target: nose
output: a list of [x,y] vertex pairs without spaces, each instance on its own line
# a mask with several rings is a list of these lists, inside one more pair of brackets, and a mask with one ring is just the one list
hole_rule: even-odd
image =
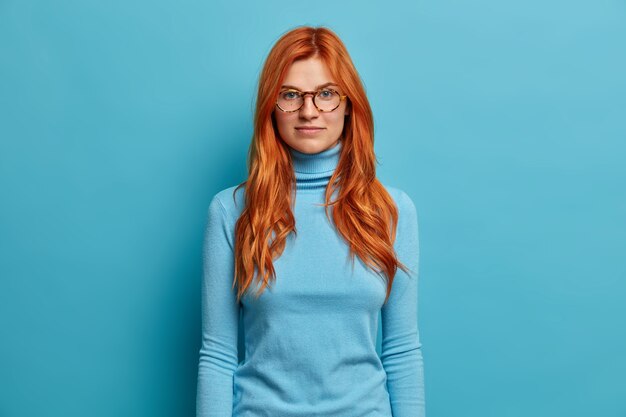
[[313,95],[307,95],[303,97],[304,101],[299,113],[301,118],[308,119],[314,118],[319,116],[319,112],[315,105],[313,101]]

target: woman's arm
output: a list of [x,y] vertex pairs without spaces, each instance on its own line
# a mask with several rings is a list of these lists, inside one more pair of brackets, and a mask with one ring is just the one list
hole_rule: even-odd
[[209,205],[203,248],[203,272],[201,292],[202,308],[202,338],[199,358],[196,410],[196,417],[232,417],[233,385],[233,375],[238,363],[237,340],[238,336],[239,304],[236,300],[236,290],[231,289],[234,271],[234,254],[230,228],[224,207],[216,195]]
[[418,265],[419,253],[417,211],[414,204],[406,193],[400,191],[398,201],[399,216],[395,247],[399,260],[414,272],[409,274],[399,269],[395,275],[391,293],[381,312],[383,337],[382,341],[381,360],[387,374],[387,386],[390,398],[393,417],[425,417],[425,401],[423,360],[419,336],[417,316],[418,310]]

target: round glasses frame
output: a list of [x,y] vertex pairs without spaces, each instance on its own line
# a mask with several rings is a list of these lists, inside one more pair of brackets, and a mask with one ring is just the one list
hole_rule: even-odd
[[[347,98],[347,95],[342,95],[337,91],[331,88],[326,87],[316,91],[306,91],[302,92],[298,90],[293,89],[289,89],[281,91],[281,93],[288,92],[290,91],[299,93],[302,99],[302,103],[297,109],[291,110],[285,110],[281,108],[278,104],[278,98],[276,103],[276,107],[283,112],[288,113],[299,111],[303,106],[306,95],[311,95],[313,96],[312,100],[314,105],[319,112],[331,112],[335,110],[340,106],[341,102]],[[340,100],[336,107],[330,110],[324,110],[320,109],[315,101],[315,99],[320,92],[325,90],[329,90],[339,95]]]

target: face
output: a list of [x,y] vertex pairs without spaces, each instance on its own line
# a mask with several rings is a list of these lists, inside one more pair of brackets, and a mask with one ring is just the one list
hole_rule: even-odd
[[[320,112],[313,103],[313,95],[305,95],[303,106],[297,111],[286,113],[275,107],[274,112],[278,132],[282,140],[292,148],[303,153],[312,154],[321,152],[334,146],[341,136],[344,126],[344,117],[349,114],[347,98],[341,101],[339,107],[330,112]],[[289,69],[280,90],[287,88],[294,88],[301,91],[315,91],[320,87],[328,83],[334,83],[328,86],[342,94],[346,94],[339,87],[331,76],[327,67],[321,59],[313,57],[307,59],[295,61]],[[306,129],[307,127],[316,129]]]

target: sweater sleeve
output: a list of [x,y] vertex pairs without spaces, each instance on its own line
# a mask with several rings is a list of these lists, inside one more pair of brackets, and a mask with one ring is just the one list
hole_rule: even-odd
[[408,274],[398,268],[389,298],[381,310],[382,332],[381,360],[387,375],[387,386],[390,398],[393,417],[425,417],[425,400],[423,360],[418,328],[418,265],[419,253],[417,211],[414,204],[408,195],[402,191],[398,200],[399,215],[395,246],[399,260],[414,272]]
[[234,274],[234,254],[232,238],[224,207],[216,195],[209,205],[202,252],[203,272],[201,290],[201,344],[199,355],[196,406],[196,417],[232,417],[233,385],[233,376],[238,363],[237,341],[238,336],[239,304],[236,299],[236,291],[231,288]]

